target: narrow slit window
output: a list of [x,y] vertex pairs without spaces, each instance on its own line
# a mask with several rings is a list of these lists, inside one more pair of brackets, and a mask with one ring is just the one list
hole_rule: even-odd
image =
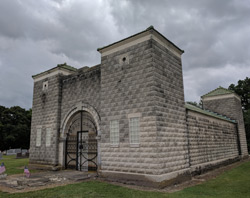
[[43,91],[48,90],[48,81],[44,81],[46,82],[43,82],[43,88],[42,89]]
[[41,135],[42,129],[41,128],[37,128],[36,139],[36,146],[39,147],[41,146]]
[[49,147],[51,144],[51,128],[46,128],[46,147]]
[[119,144],[119,121],[117,120],[113,120],[111,121],[110,122],[110,143],[113,144]]
[[140,129],[139,122],[139,118],[137,117],[133,117],[129,119],[129,131],[130,144],[139,144],[139,133]]

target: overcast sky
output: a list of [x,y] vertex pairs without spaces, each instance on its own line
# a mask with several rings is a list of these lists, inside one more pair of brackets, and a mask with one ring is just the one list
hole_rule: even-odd
[[182,56],[185,96],[185,101],[199,101],[200,96],[220,86],[227,88],[230,84],[250,76],[250,0],[244,0],[135,0],[95,0],[38,0],[0,0],[0,105],[8,107],[18,105],[27,109],[32,107],[33,81],[31,76],[54,67],[58,64],[65,62],[70,65],[79,68],[83,66],[92,66],[100,63],[100,55],[97,51],[97,47],[102,47],[144,30],[151,25],[185,52]]

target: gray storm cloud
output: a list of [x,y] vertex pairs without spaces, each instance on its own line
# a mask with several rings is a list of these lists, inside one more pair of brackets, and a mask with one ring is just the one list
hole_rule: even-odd
[[219,86],[227,87],[232,83],[236,83],[238,79],[243,79],[250,74],[250,36],[250,27],[248,21],[250,17],[250,2],[246,0],[238,1],[231,0],[171,1],[130,0],[126,1],[109,0],[105,1],[61,0],[44,0],[38,1],[28,0],[24,1],[14,0],[1,0],[0,6],[0,105],[9,106],[19,105],[29,109],[32,105],[32,92],[33,82],[31,76],[65,62],[77,68],[86,65],[90,66],[100,63],[100,55],[96,49],[141,31],[152,25],[176,45],[185,50],[182,61],[184,77],[185,99],[189,101],[199,101],[199,96]]

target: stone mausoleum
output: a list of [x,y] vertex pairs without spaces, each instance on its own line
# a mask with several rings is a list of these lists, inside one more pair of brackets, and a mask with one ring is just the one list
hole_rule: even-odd
[[126,181],[132,181],[144,184],[166,185],[170,181],[181,180],[211,168],[238,160],[248,156],[244,125],[240,97],[231,91],[220,87],[202,96],[203,108],[184,103],[183,78],[181,56],[184,51],[179,48],[151,26],[144,31],[104,47],[98,49],[101,55],[101,63],[95,66],[76,69],[66,64],[62,64],[49,70],[33,76],[34,85],[33,105],[30,150],[30,164],[37,167],[74,169],[81,171],[97,171],[100,176],[113,180]]

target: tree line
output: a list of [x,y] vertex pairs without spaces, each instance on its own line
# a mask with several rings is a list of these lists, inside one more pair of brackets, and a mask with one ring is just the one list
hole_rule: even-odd
[[26,110],[18,106],[14,106],[9,108],[2,106],[0,106],[0,151],[6,150],[12,148],[16,148],[29,149],[30,141],[30,137],[31,119],[32,109]]
[[230,85],[228,89],[231,90],[232,90],[240,96],[241,98],[242,107],[244,120],[245,126],[246,135],[248,150],[250,153],[250,78],[246,77],[247,78],[243,80],[239,80],[237,85],[233,84]]

